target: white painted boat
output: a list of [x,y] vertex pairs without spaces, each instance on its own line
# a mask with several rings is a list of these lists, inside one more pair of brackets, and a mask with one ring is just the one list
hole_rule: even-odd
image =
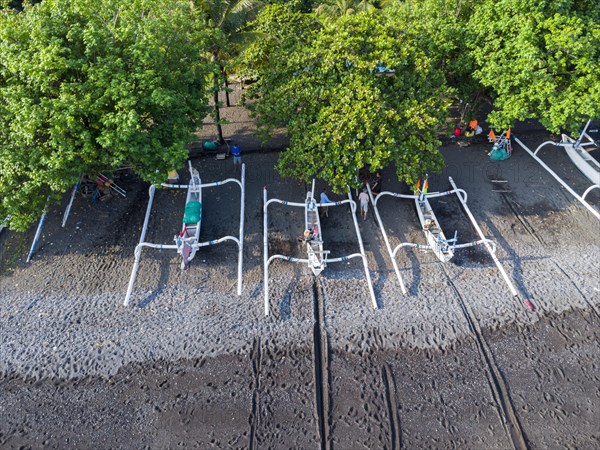
[[202,216],[202,204],[201,181],[198,171],[189,162],[189,168],[191,177],[188,186],[182,228],[180,234],[175,237],[178,252],[182,257],[182,268],[186,268],[190,261],[193,259],[198,248],[196,245],[199,241]]
[[595,185],[600,185],[600,162],[590,155],[586,149],[590,145],[581,145],[576,146],[577,142],[569,136],[563,134],[563,145],[568,156],[579,170]]
[[448,242],[430,205],[427,199],[427,195],[422,195],[417,191],[415,201],[418,216],[428,244],[438,259],[442,262],[447,262],[451,260],[454,255],[453,247]]
[[310,268],[315,275],[319,275],[325,268],[327,264],[327,257],[328,251],[324,251],[319,213],[317,203],[314,198],[312,191],[307,193],[305,204],[305,228],[310,234],[306,237],[305,242],[308,258],[308,264]]
[[0,232],[2,232],[11,216],[9,214],[0,224]]

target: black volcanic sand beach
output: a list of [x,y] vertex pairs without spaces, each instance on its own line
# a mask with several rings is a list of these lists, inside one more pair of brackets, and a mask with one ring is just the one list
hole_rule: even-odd
[[[2,448],[38,447],[61,448],[291,448],[316,448],[322,445],[340,448],[513,448],[509,430],[513,425],[499,404],[492,374],[474,338],[455,343],[447,350],[381,350],[371,336],[369,353],[329,352],[328,367],[322,369],[327,378],[327,409],[319,411],[315,397],[314,354],[310,348],[280,346],[257,339],[251,353],[193,360],[159,361],[126,365],[112,378],[85,377],[79,380],[32,381],[15,378],[2,380]],[[581,311],[574,311],[561,315],[551,315],[528,327],[511,326],[484,334],[505,386],[516,425],[530,448],[599,448],[598,417],[600,374],[598,367],[598,316]],[[320,432],[324,429],[326,442],[322,442]]]
[[[487,142],[463,147],[448,142],[442,149],[448,167],[430,179],[430,191],[450,190],[448,175],[468,193],[468,204],[485,235],[497,241],[499,258],[520,296],[513,297],[483,246],[459,250],[452,261],[442,265],[429,253],[403,249],[396,258],[409,293],[403,295],[371,208],[367,221],[358,220],[378,308],[373,308],[360,258],[331,265],[316,279],[304,265],[275,260],[270,266],[270,316],[264,316],[262,187],[268,187],[268,197],[303,202],[307,185],[279,177],[272,169],[278,155],[246,138],[252,130],[241,127],[236,139],[242,146],[247,170],[246,186],[243,293],[236,296],[237,246],[231,242],[200,249],[187,271],[181,272],[177,255],[173,251],[144,249],[131,307],[122,306],[148,199],[147,186],[128,176],[119,180],[129,195],[93,205],[78,195],[66,228],[60,226],[64,205],[51,208],[40,245],[30,264],[23,263],[36,227],[25,233],[2,232],[0,242],[0,448],[356,448],[589,449],[600,448],[600,246],[600,223],[516,145],[509,161],[490,162]],[[229,184],[203,191],[203,241],[239,233],[239,187]],[[272,205],[268,215],[270,252],[301,257],[302,209]],[[378,204],[392,247],[402,242],[425,243],[412,201],[385,197]],[[180,225],[185,193],[158,190],[146,241],[170,244]],[[322,224],[325,246],[333,257],[360,251],[348,207],[332,207]],[[447,235],[457,230],[460,243],[478,239],[456,197],[442,197],[431,202]],[[589,184],[557,147],[540,151],[541,157],[580,193]],[[191,159],[206,183],[235,176],[231,160],[220,161],[204,154]],[[549,135],[524,127],[513,132],[533,150]],[[408,192],[407,187],[394,180],[393,169],[383,170],[384,190]],[[232,108],[228,113],[242,124],[248,124],[241,110]],[[592,191],[588,200],[598,208],[600,195]],[[346,197],[329,193],[337,201]]]

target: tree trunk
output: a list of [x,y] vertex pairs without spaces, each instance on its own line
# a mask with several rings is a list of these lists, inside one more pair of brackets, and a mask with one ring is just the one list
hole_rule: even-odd
[[458,0],[456,9],[455,10],[455,18],[457,18],[459,17],[462,5],[462,0]]
[[226,101],[226,105],[227,107],[231,107],[229,92],[228,87],[229,89],[228,80],[226,75],[225,73],[223,74],[225,77],[225,89]]
[[213,95],[215,112],[214,117],[216,123],[217,133],[217,141],[220,146],[225,143],[223,135],[220,116],[219,101],[218,95],[219,93],[219,83],[218,74],[214,72],[214,91]]

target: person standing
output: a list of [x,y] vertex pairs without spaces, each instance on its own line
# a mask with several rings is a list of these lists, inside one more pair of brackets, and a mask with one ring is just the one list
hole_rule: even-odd
[[231,149],[231,153],[233,157],[234,169],[237,173],[238,170],[241,166],[242,161],[241,160],[241,151],[240,147],[236,144],[235,143]]
[[364,188],[359,196],[360,207],[363,219],[364,220],[366,221],[368,209],[369,201],[369,197],[367,193],[367,190],[368,189]]
[[376,196],[381,193],[382,185],[382,177],[380,172],[378,171],[375,176],[372,185],[372,191],[375,195]]
[[[328,197],[326,191],[326,189],[323,189],[320,196],[320,202],[321,204],[326,203],[333,203]],[[321,211],[320,216],[323,217],[323,216],[328,217],[328,206],[326,206],[321,208]]]

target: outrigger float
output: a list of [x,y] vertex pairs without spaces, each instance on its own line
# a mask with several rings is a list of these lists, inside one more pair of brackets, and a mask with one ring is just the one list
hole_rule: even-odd
[[[268,316],[270,311],[269,302],[269,266],[274,259],[281,259],[295,263],[304,263],[308,265],[314,275],[318,276],[326,267],[328,263],[346,261],[358,257],[362,260],[369,291],[372,301],[373,308],[377,309],[377,304],[370,276],[361,235],[356,217],[356,203],[353,201],[349,190],[347,200],[328,203],[317,203],[314,197],[315,187],[315,180],[313,180],[311,191],[307,192],[305,203],[296,203],[278,199],[268,199],[266,186],[263,191],[264,237],[264,301],[265,315]],[[268,206],[273,203],[304,208],[305,216],[305,229],[303,242],[307,258],[298,258],[277,254],[269,256],[268,245]],[[324,250],[319,212],[319,207],[339,206],[344,204],[349,204],[351,208],[353,221],[359,246],[360,252],[345,256],[333,258],[329,257],[329,251]]]
[[[561,142],[547,141],[539,145],[535,151],[531,151],[525,144],[515,137],[515,141],[550,174],[574,197],[600,221],[600,212],[584,199],[593,189],[600,189],[600,163],[589,154],[586,148],[591,147],[598,148],[598,144],[591,137],[587,132],[591,122],[592,121],[588,121],[579,138],[576,140],[563,133]],[[591,181],[592,185],[587,188],[581,196],[578,194],[540,159],[537,154],[545,145],[552,145],[564,148],[566,153],[578,169]],[[585,137],[588,142],[582,142]]]
[[[190,181],[188,185],[161,183],[161,187],[177,189],[187,189],[187,194],[183,220],[181,231],[174,238],[175,244],[157,244],[144,242],[156,188],[153,184],[149,189],[149,200],[139,243],[135,249],[135,260],[125,299],[124,306],[129,305],[139,266],[143,247],[163,249],[174,249],[182,257],[181,268],[186,269],[195,256],[198,249],[202,247],[213,245],[229,240],[234,241],[238,246],[238,271],[237,294],[242,295],[242,272],[244,224],[245,174],[245,164],[242,165],[241,174],[241,181],[234,178],[210,183],[202,184],[198,171],[193,167],[189,160]],[[239,237],[226,236],[210,241],[200,242],[200,231],[202,219],[202,188],[220,186],[231,182],[238,184],[241,190],[240,223]]]
[[[375,199],[368,183],[366,185],[379,227],[382,234],[403,294],[407,294],[407,289],[401,276],[396,258],[398,251],[405,247],[418,249],[433,252],[438,259],[444,263],[450,261],[454,255],[454,250],[462,248],[484,245],[496,265],[513,296],[518,298],[519,295],[514,286],[496,255],[496,246],[495,242],[485,237],[481,229],[475,220],[467,205],[467,194],[463,189],[459,189],[450,176],[449,181],[453,189],[445,192],[428,192],[428,180],[424,181],[423,186],[418,184],[413,195],[396,193],[388,191],[383,191]],[[377,207],[378,200],[386,196],[409,199],[414,201],[419,219],[427,244],[401,243],[392,249]],[[456,194],[464,209],[473,227],[481,238],[476,241],[461,244],[457,244],[457,232],[455,231],[453,238],[447,239],[429,203],[429,199],[446,196]]]

